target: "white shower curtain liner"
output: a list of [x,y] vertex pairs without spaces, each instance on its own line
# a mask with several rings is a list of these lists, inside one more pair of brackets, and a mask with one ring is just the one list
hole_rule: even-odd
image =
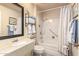
[[66,55],[67,55],[66,46],[68,42],[67,43],[67,38],[68,28],[69,22],[71,19],[71,8],[68,4],[67,6],[64,6],[60,8],[60,19],[59,32],[58,34],[59,38],[59,51]]

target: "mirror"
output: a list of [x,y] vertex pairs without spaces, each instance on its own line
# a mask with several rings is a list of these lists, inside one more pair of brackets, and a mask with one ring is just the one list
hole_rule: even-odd
[[24,8],[20,5],[16,3],[0,3],[0,39],[11,38],[21,36],[23,36],[24,32],[23,33],[24,29],[23,31],[24,27],[23,26],[24,22],[23,24],[24,16]]

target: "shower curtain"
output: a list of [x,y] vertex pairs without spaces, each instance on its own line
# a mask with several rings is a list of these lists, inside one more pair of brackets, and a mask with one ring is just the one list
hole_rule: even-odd
[[58,34],[59,42],[59,52],[60,52],[65,55],[67,55],[66,45],[68,44],[67,40],[68,28],[69,23],[72,17],[71,11],[71,7],[68,5],[66,6],[64,6],[60,8],[60,22]]

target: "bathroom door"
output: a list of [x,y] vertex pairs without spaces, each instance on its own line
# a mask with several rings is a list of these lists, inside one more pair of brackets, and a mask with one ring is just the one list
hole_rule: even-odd
[[46,53],[50,55],[60,55],[58,52],[58,47],[59,49],[58,44],[59,43],[58,40],[59,42],[58,36],[58,32],[59,20],[57,19],[47,19],[49,20],[45,20],[43,23],[43,33],[42,31],[43,35],[43,45],[45,48]]

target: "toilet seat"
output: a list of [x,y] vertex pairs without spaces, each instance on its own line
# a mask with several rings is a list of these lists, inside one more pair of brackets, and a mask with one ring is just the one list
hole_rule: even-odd
[[34,52],[38,54],[40,54],[44,53],[44,47],[39,45],[35,45],[34,48]]

